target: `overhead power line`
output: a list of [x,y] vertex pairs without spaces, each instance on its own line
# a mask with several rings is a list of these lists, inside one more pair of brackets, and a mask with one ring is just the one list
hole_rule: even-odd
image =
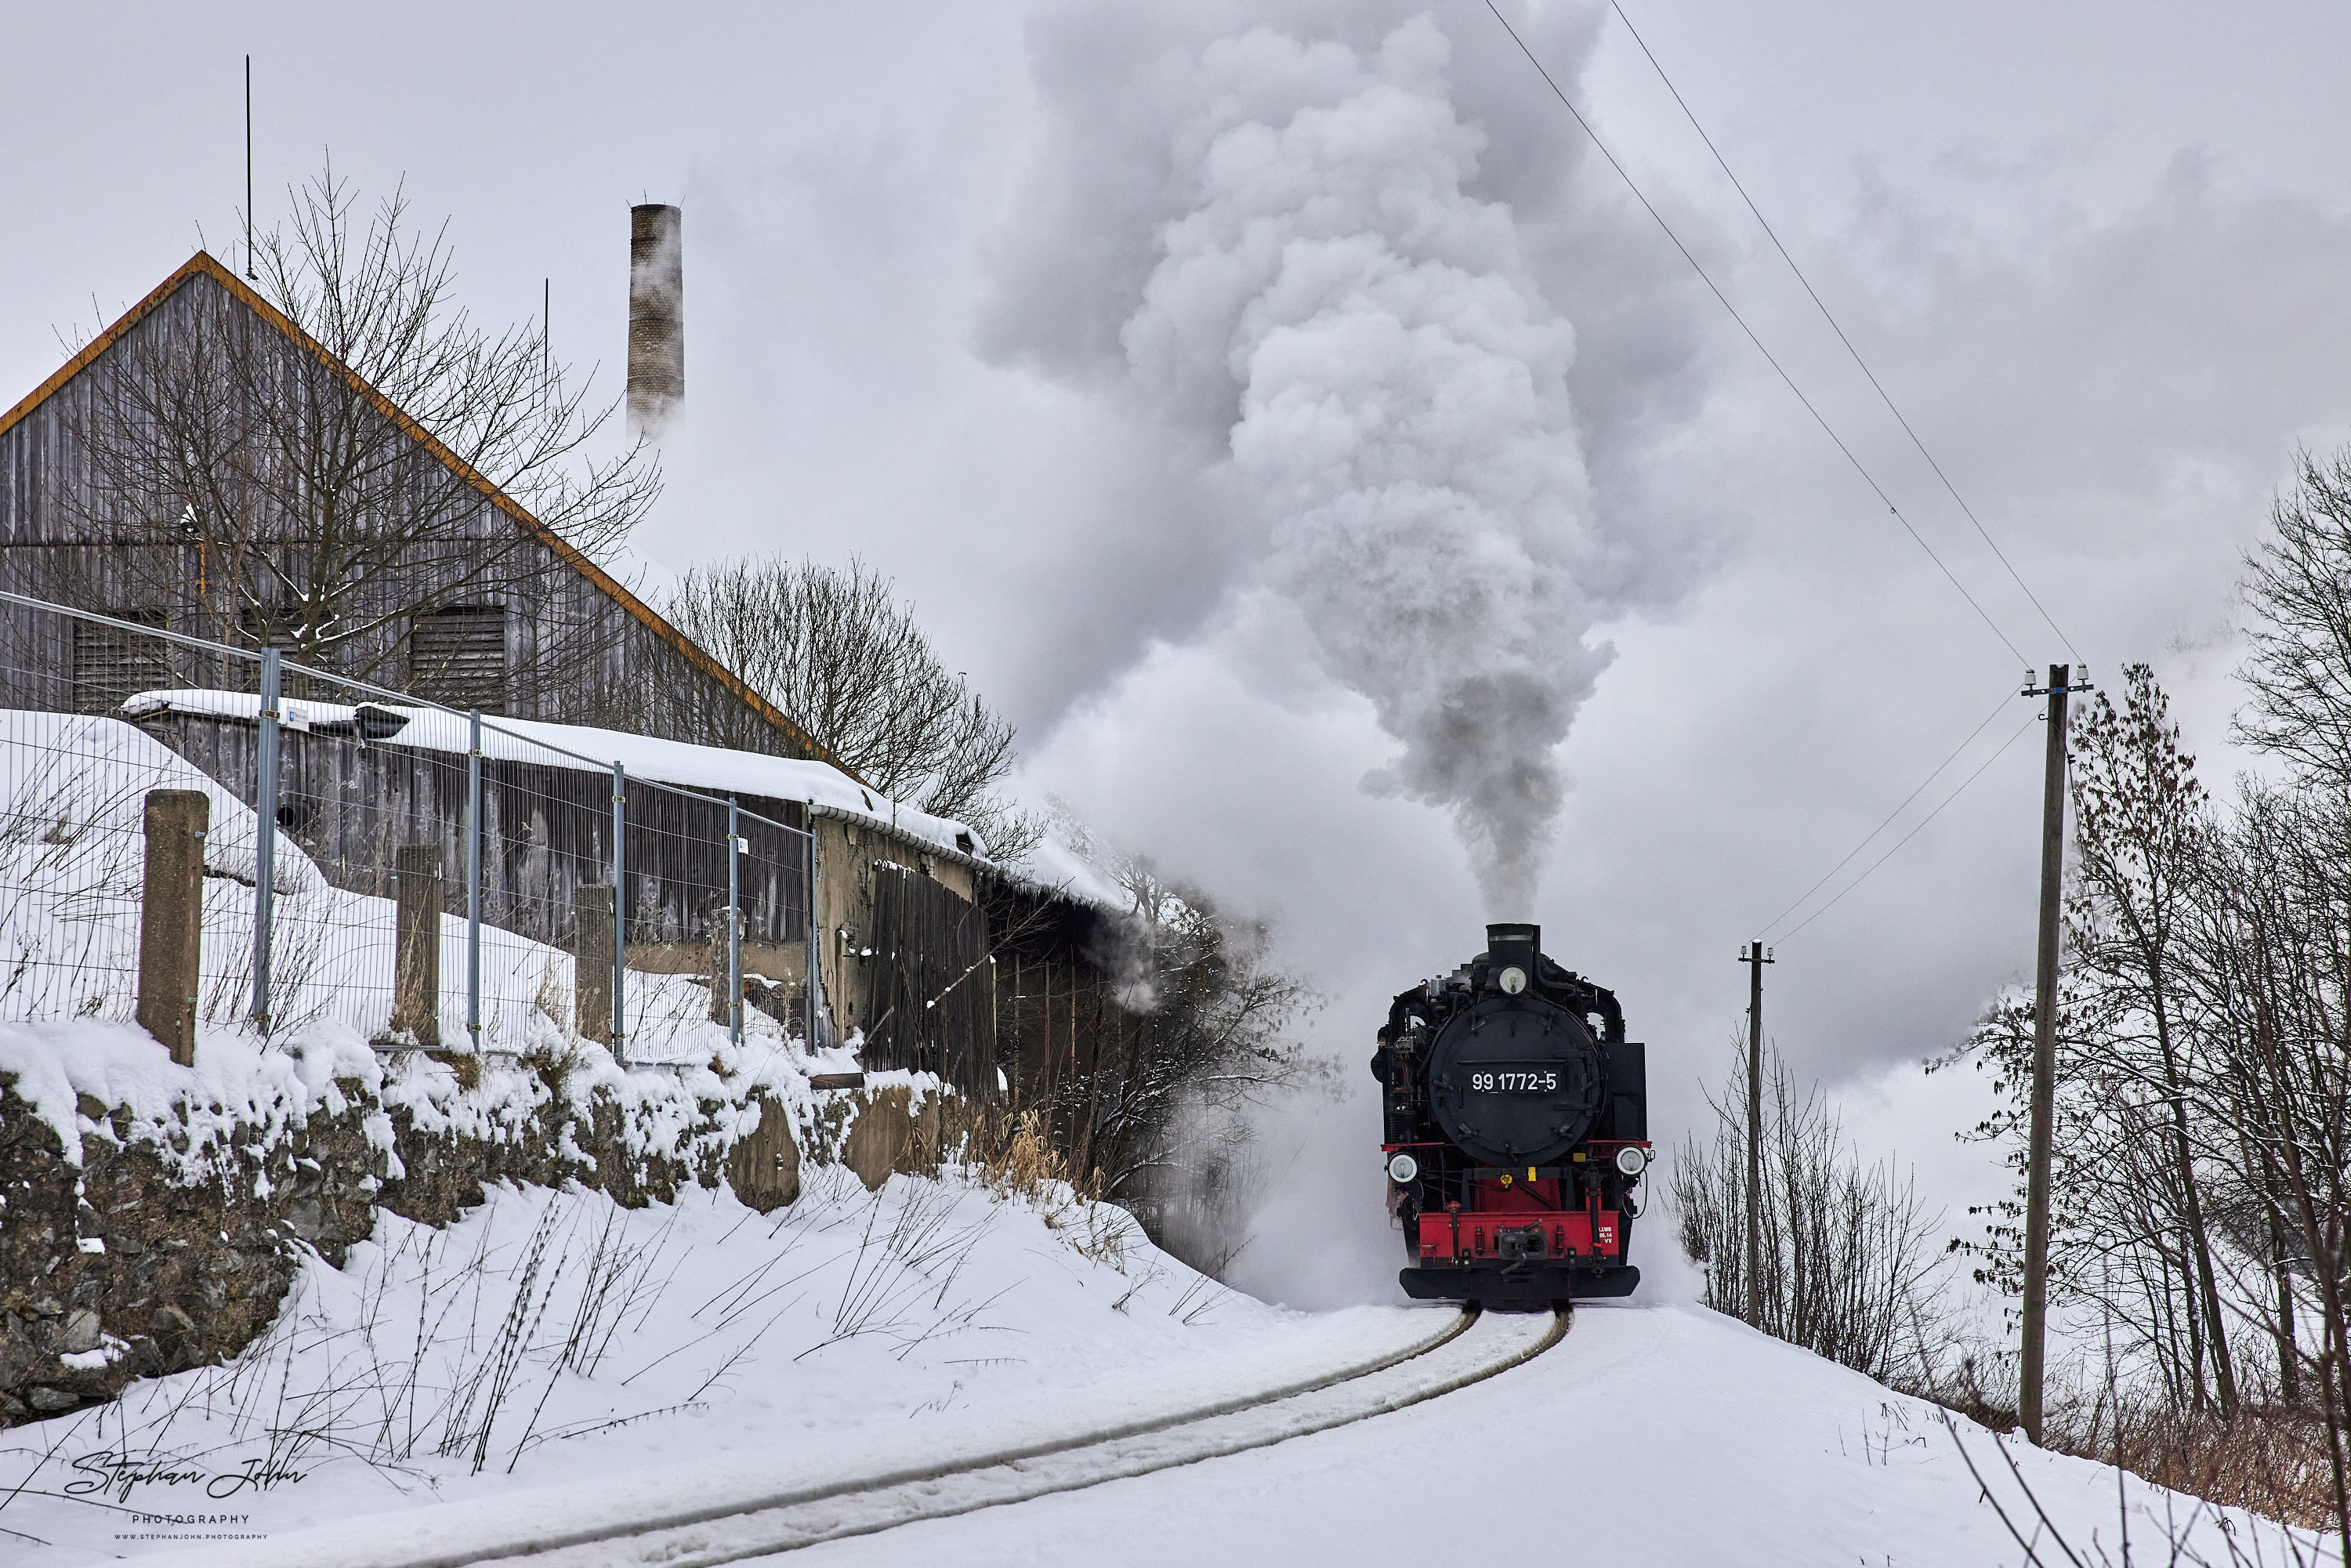
[[1999,747],[1913,828],[1835,894],[1777,940],[1783,944],[1794,938],[1800,932],[1849,894],[1952,803],[2041,718],[2037,713],[2030,716]]
[[1855,364],[1949,494],[2053,632],[2078,662],[2083,662],[2080,653],[1992,537],[1866,362],[1730,166],[1617,0],[1611,0],[1612,8],[1746,205]]
[[1636,199],[1851,466],[1998,639],[2020,663],[2030,666],[2030,660],[1923,537],[1762,340],[1671,226],[1550,72],[1492,0],[1486,0],[1488,8]]
[[1759,939],[1770,940],[1776,928],[1889,828],[1937,779],[1942,776],[2013,700],[2014,692],[2004,690],[1998,705],[1984,718],[1923,781],[1828,871],[1761,928]]

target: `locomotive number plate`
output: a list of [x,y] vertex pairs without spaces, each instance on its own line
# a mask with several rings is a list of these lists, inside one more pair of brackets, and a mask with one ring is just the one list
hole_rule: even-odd
[[1523,1070],[1479,1069],[1470,1072],[1470,1087],[1473,1092],[1536,1095],[1556,1093],[1561,1087],[1561,1073],[1554,1068]]

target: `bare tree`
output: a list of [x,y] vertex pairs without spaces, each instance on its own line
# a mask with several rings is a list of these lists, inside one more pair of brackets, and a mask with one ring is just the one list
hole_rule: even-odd
[[2188,1341],[2189,1385],[2197,1406],[2206,1398],[2208,1362],[2223,1418],[2233,1416],[2238,1396],[2222,1302],[2216,1281],[2194,1122],[2210,1125],[2192,1094],[2198,1032],[2183,1011],[2194,1003],[2178,971],[2177,948],[2207,859],[2210,827],[2207,800],[2148,665],[2126,665],[2126,703],[2119,711],[2103,692],[2074,727],[2070,772],[2077,852],[2067,909],[2069,940],[2085,1006],[2096,1016],[2084,1020],[2083,1032],[2095,1041],[2099,1074],[2110,1082],[2109,1109],[2134,1122],[2143,1117],[2153,1135],[2124,1138],[2126,1155],[2167,1155],[2162,1159],[2127,1158],[2108,1169],[2152,1178],[2126,1181],[2122,1190],[2167,1210],[2139,1232],[2177,1261]]
[[[665,608],[668,618],[879,791],[972,826],[993,859],[1017,862],[1034,843],[1040,830],[995,792],[1013,762],[1013,729],[972,690],[965,674],[946,669],[892,581],[853,558],[846,570],[767,556],[695,568],[685,573]],[[681,733],[712,745],[754,745],[742,710],[717,706],[675,716]]]
[[2297,454],[2296,485],[2273,503],[2270,535],[2247,557],[2241,591],[2252,614],[2246,632],[2250,655],[2241,672],[2252,698],[2236,722],[2241,738],[2286,760],[2304,780],[2325,780],[2337,791],[2351,792],[2351,447],[2322,463],[2306,451]]
[[[1890,1164],[1862,1165],[1816,1087],[1800,1099],[1775,1047],[1767,1049],[1761,1204],[1763,1330],[1897,1387],[1929,1392],[1940,1380],[1941,1310],[1938,1255],[1932,1234],[1940,1218],[1924,1211],[1910,1179],[1897,1176]],[[1710,1141],[1687,1136],[1672,1170],[1672,1192],[1684,1253],[1707,1271],[1706,1304],[1734,1315],[1745,1314],[1748,1053],[1743,1039],[1735,1042],[1730,1077],[1719,1095],[1708,1092],[1718,1123]]]
[[[2315,1298],[2320,1335],[2314,1380],[2328,1441],[2336,1521],[2351,1551],[2351,1455],[2346,1449],[2351,1425],[2351,882],[2343,870],[2351,838],[2351,815],[2333,795],[2249,782],[2242,788],[2224,854],[2214,858],[2208,917],[2195,945],[2201,981],[2214,1003],[2212,1096],[2224,1106],[2246,1150],[2248,1187],[2267,1212],[2273,1234],[2290,1241],[2289,1263]],[[2283,1355],[2294,1333],[2289,1322],[2281,1336]]]
[[1291,1031],[1316,999],[1301,980],[1274,962],[1270,930],[1262,922],[1234,918],[1200,890],[1167,882],[1146,860],[1126,859],[1114,869],[1132,903],[1127,916],[1113,925],[1103,961],[1114,984],[1100,1009],[1111,1049],[1098,1050],[1087,1070],[1062,1084],[1058,1110],[1084,1164],[1098,1174],[1102,1192],[1150,1217],[1152,1232],[1203,1270],[1220,1267],[1237,1252],[1258,1169],[1255,1111],[1279,1097],[1335,1082],[1334,1064],[1308,1052]]
[[658,464],[642,444],[601,460],[586,450],[612,414],[550,362],[541,323],[494,331],[478,326],[456,301],[453,255],[444,230],[420,231],[398,190],[362,223],[355,194],[328,169],[292,195],[291,217],[257,241],[252,265],[269,319],[214,277],[201,274],[95,361],[67,403],[66,424],[89,476],[59,497],[89,538],[111,543],[135,598],[188,629],[237,646],[279,646],[298,661],[395,685],[443,673],[402,668],[413,622],[455,607],[519,607],[528,623],[516,682],[562,678],[613,634],[611,620],[569,608],[578,574],[570,558],[601,556],[623,539],[658,494]]
[[[2294,486],[2273,504],[2271,533],[2247,558],[2241,592],[2251,613],[2239,735],[2278,764],[2273,777],[2242,779],[2224,808],[2207,800],[2150,670],[2127,665],[2122,706],[2102,697],[2084,712],[2071,741],[2077,842],[2065,930],[2072,955],[2059,1005],[2052,1264],[2054,1298],[2105,1307],[2143,1362],[2109,1405],[2137,1411],[2158,1470],[2197,1474],[2198,1457],[2253,1448],[2294,1458],[2283,1470],[2322,1480],[2323,1513],[2351,1552],[2351,448],[2325,462],[2302,453]],[[2003,1141],[2018,1164],[2031,1007],[2012,999],[1994,1008],[1970,1043],[2007,1102],[1977,1133]],[[1979,1277],[2012,1284],[2015,1203],[1993,1204]]]
[[[1293,1094],[1336,1089],[1337,1062],[1306,1050],[1295,1030],[1321,999],[1279,961],[1265,923],[1232,916],[1199,889],[1170,881],[1147,862],[1102,846],[1060,801],[1053,802],[1053,835],[1125,893],[1126,909],[1097,920],[1081,965],[1055,960],[1052,950],[1008,953],[996,970],[1001,1052],[1023,1113],[1045,1130],[1088,1190],[1131,1208],[1156,1241],[1207,1273],[1219,1274],[1245,1241],[1243,1228],[1264,1177],[1258,1140],[1262,1108]],[[1014,930],[1022,906],[1033,907],[1046,927],[1065,924],[1070,907],[1008,882],[997,888],[991,926]]]

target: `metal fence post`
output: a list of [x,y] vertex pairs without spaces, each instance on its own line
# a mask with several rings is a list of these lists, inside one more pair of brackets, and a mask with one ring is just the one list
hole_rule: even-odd
[[820,976],[819,955],[819,887],[817,820],[813,799],[805,803],[804,812],[807,843],[807,914],[804,990],[805,994],[805,1044],[810,1049],[820,1049],[824,1043],[819,1033]]
[[729,1030],[731,1041],[739,1046],[742,1037],[744,993],[740,955],[739,862],[747,845],[739,833],[739,803],[732,795],[728,802],[728,919]]
[[255,904],[251,1019],[266,1035],[269,1027],[274,898],[274,860],[279,765],[281,667],[281,651],[269,647],[262,652],[256,791]]
[[611,1048],[616,1061],[626,1066],[625,974],[627,915],[624,840],[626,821],[626,779],[623,765],[616,760],[612,765],[612,824],[613,948]]
[[471,708],[468,766],[467,862],[468,905],[467,993],[468,998],[467,1026],[475,1055],[481,1052],[481,952],[483,809],[481,713]]

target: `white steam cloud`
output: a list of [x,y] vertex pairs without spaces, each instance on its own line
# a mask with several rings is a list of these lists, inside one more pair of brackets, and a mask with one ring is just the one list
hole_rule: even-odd
[[1330,674],[1370,700],[1400,755],[1364,784],[1449,810],[1497,917],[1528,916],[1564,786],[1557,750],[1612,653],[1591,634],[1640,573],[1638,538],[1613,537],[1595,505],[1569,389],[1575,331],[1538,284],[1513,209],[1479,183],[1489,133],[1455,96],[1455,44],[1435,20],[1397,6],[1305,7],[1285,25],[1220,25],[1212,11],[1154,16],[1107,4],[1061,11],[1036,24],[1036,74],[1053,128],[1006,233],[982,349],[1140,400],[1252,524],[1236,575],[1275,588],[1297,608]]

